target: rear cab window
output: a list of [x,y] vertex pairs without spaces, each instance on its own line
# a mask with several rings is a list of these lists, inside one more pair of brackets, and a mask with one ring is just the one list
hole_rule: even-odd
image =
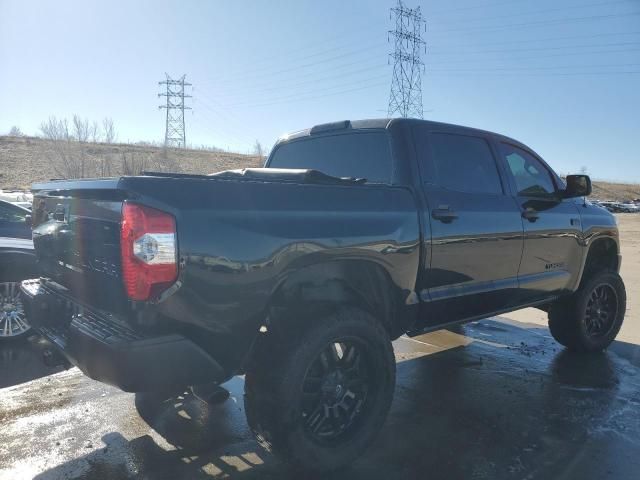
[[314,169],[335,177],[345,177],[364,178],[371,183],[392,183],[393,162],[389,134],[384,130],[363,132],[351,132],[347,134],[312,136],[283,143],[276,147],[267,164],[268,168]]

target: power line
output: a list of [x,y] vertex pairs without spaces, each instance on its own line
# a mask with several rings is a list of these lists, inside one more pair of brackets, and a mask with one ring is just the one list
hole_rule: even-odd
[[421,34],[426,25],[419,6],[415,8],[408,8],[403,5],[402,0],[398,0],[396,7],[391,8],[391,13],[395,14],[395,29],[388,33],[394,38],[394,51],[390,56],[394,61],[392,81],[387,113],[390,117],[398,114],[403,117],[423,117],[422,94],[422,84],[421,75],[424,65],[420,57],[420,51],[424,48],[426,53],[426,43],[422,38]]
[[[474,41],[473,46],[509,45],[516,44],[541,42],[561,40],[569,40],[585,38],[605,37],[616,36],[635,35],[639,35],[640,31],[635,31],[631,32],[616,32],[593,34],[594,33],[570,36],[538,38],[523,40],[514,40],[494,42],[483,42],[479,43]],[[447,44],[451,47],[465,47],[469,44]],[[430,51],[435,47],[431,46]]]
[[507,4],[512,5],[514,2],[514,0],[505,0],[505,1],[486,3],[482,3],[484,4],[470,6],[453,8],[454,9],[447,9],[438,11],[430,12],[430,15],[436,16],[445,13],[449,13],[461,11],[466,11],[474,9],[482,9],[493,6],[498,6]]
[[[372,77],[368,77],[367,79],[355,81],[347,84],[341,84],[323,88],[320,89],[316,88],[306,91],[280,97],[265,100],[270,103],[274,102],[274,101],[278,103],[283,100],[296,99],[310,94],[314,95],[319,93],[330,92],[331,90],[340,89],[350,85],[357,85],[361,86],[365,83],[386,78],[388,78],[388,73],[384,73],[384,74]],[[248,107],[255,106],[255,103],[239,102],[240,103],[227,104],[227,106],[238,107]],[[261,101],[258,105],[262,105]]]
[[[296,65],[282,69],[278,63],[256,68],[252,67],[244,70],[230,71],[232,78],[245,78],[248,74],[255,77],[258,72],[260,77],[270,75],[289,72],[295,70],[328,62],[337,59],[347,57],[382,47],[386,43],[382,42],[377,44],[373,44],[367,47],[354,50],[355,51],[345,51],[343,46],[339,46],[334,48],[301,56],[300,58],[294,60],[294,62],[306,61],[312,58],[325,55],[334,51],[342,52],[338,55],[332,56],[326,59],[323,59],[301,65]],[[291,60],[290,55],[286,60]],[[300,51],[299,48],[294,51]],[[279,70],[272,71],[275,68]],[[228,72],[225,69],[225,74]],[[260,72],[267,72],[266,74]],[[204,83],[211,85],[207,82]]]
[[191,86],[191,84],[185,82],[186,74],[176,80],[172,79],[165,73],[166,79],[157,83],[160,85],[165,85],[167,90],[163,93],[158,93],[158,97],[166,96],[166,104],[158,107],[166,110],[165,147],[173,146],[176,147],[186,148],[186,136],[184,116],[184,109],[192,109],[185,106],[185,98],[191,97],[191,95],[185,95],[185,86]]
[[[263,103],[248,105],[243,106],[254,108],[275,105],[304,101],[323,98],[349,93],[386,85],[388,85],[388,81],[383,81],[372,84],[330,93],[299,97],[286,100],[280,100]],[[385,79],[387,76],[385,73]]]
[[[515,52],[515,53],[531,51],[539,51],[556,50],[588,48],[598,48],[616,46],[636,46],[640,45],[640,42],[618,42],[616,43],[595,44],[560,46],[550,46],[531,48],[504,49],[484,50],[468,50],[463,53],[475,54],[482,53],[504,53]],[[429,52],[433,55],[446,55],[458,52],[452,51],[443,51],[437,52]]]
[[[253,140],[251,140],[247,137],[238,135],[237,132],[229,130],[225,125],[225,122],[217,118],[218,114],[201,102],[201,104],[204,109],[199,109],[196,115],[197,118],[201,118],[204,122],[205,119],[207,124],[198,122],[204,130],[208,131],[213,130],[217,133],[222,133],[226,137],[238,144],[245,144],[250,145]],[[211,114],[211,115],[206,112],[208,110]],[[211,126],[215,124],[215,128]]]
[[[502,72],[502,71],[494,73],[489,71],[485,72],[479,72],[476,70],[470,70],[469,73],[474,73],[474,76],[491,76],[495,75],[500,76],[508,75],[537,76],[588,76],[595,75],[599,76],[604,75],[631,75],[640,74],[640,70],[630,70],[611,72],[598,71],[594,72],[555,72],[549,73],[545,72],[541,73],[526,71],[528,72]],[[452,77],[452,71],[429,71],[427,76],[445,76]],[[453,74],[462,73],[462,70],[453,71]]]
[[[268,84],[254,84],[247,87],[239,86],[234,89],[225,89],[225,93],[239,93],[243,95],[250,91],[252,94],[257,95],[285,90],[307,85],[312,85],[316,87],[325,81],[329,81],[336,80],[342,83],[343,78],[362,73],[389,67],[387,63],[376,63],[376,64],[353,70],[335,72],[336,68],[332,68],[333,74],[318,77],[315,72],[310,72],[311,74],[296,76],[296,78],[304,78],[313,75],[312,78],[293,83],[283,82],[278,82],[276,86],[272,86],[267,88],[260,88],[266,85],[273,85],[272,83]],[[357,66],[359,63],[352,63],[347,66]],[[254,90],[257,86],[258,90]]]
[[435,35],[446,33],[463,31],[467,32],[490,31],[501,30],[513,28],[528,27],[532,28],[550,25],[559,24],[563,25],[567,23],[584,22],[594,20],[619,18],[631,16],[640,15],[640,12],[628,12],[630,13],[616,14],[596,15],[580,17],[567,17],[559,19],[542,20],[531,22],[524,22],[512,24],[492,26],[475,27],[470,29],[466,28],[460,28],[441,30],[436,30],[430,33]]
[[[503,15],[491,15],[490,20],[528,16],[559,11],[574,10],[580,10],[602,6],[609,6],[619,4],[628,4],[630,0],[618,0],[614,1],[602,2],[595,3],[576,5],[546,9],[528,11]],[[451,23],[455,24],[479,21],[488,19],[488,17],[484,16],[482,17],[468,18],[455,20],[452,22],[446,21],[447,24]],[[434,15],[429,15],[433,19]],[[514,2],[506,2],[512,4]]]
[[[334,65],[329,69],[333,74],[320,76],[314,71],[309,71],[296,75],[296,80],[312,77],[311,79],[293,83],[287,82],[280,82],[275,86],[268,80],[243,86],[238,85],[240,78],[228,78],[222,83],[215,86],[231,84],[235,85],[231,89],[225,88],[225,92],[236,91],[246,92],[248,87],[249,89],[260,88],[259,93],[264,93],[272,91],[283,90],[311,83],[315,83],[334,78],[340,79],[345,76],[349,76],[360,72],[373,70],[382,67],[382,64],[368,65],[369,60],[375,60],[380,57],[376,56],[368,56],[355,61],[351,60],[347,62]],[[583,45],[549,46],[533,48],[502,49],[467,51],[459,50],[439,51],[432,46],[430,50],[430,54],[439,56],[443,55],[473,53],[516,53],[528,51],[537,51],[582,48],[619,46],[620,45],[636,45],[635,41],[612,43]],[[603,34],[542,38],[528,40],[505,42],[497,42],[474,44],[474,46],[490,46],[507,45],[537,42],[598,37],[606,37],[616,35],[637,35],[639,32],[623,32]],[[471,60],[455,60],[447,63],[452,63]],[[453,45],[453,47],[462,48],[466,45]],[[364,65],[364,67],[353,69],[359,65]],[[265,79],[260,75],[257,80]],[[598,51],[587,53],[599,53]],[[430,65],[436,64],[430,61]],[[529,56],[528,58],[539,58]]]
[[[609,55],[617,53],[630,53],[639,51],[639,48],[629,48],[625,49],[602,50],[588,51],[555,53],[550,54],[546,53],[535,55],[522,56],[518,55],[517,60],[541,59],[545,59],[557,57],[566,57],[605,54]],[[429,65],[436,65],[461,63],[478,62],[487,63],[487,58],[473,59],[466,59],[462,59],[434,62]],[[515,51],[510,51],[508,52],[500,52],[503,53],[519,53]],[[492,60],[500,60],[499,59],[489,59]]]
[[[387,82],[383,81],[371,84],[343,90],[327,93],[319,93],[323,90],[316,90],[315,94],[308,92],[294,98],[283,98],[261,103],[234,105],[227,106],[242,106],[246,108],[256,108],[322,99],[374,88],[387,85]],[[561,76],[572,76],[631,75],[640,74],[640,70],[611,71],[609,72],[602,71],[586,72],[552,72],[518,71],[514,72],[510,71],[501,71],[494,73],[490,71],[485,71],[469,70],[469,73],[480,76],[510,75],[519,76],[546,76],[550,77]],[[460,70],[431,70],[425,74],[429,77],[439,76],[452,77],[461,77],[460,73],[467,73]]]
[[[296,98],[302,95],[314,94],[320,92],[327,91],[327,88],[318,91],[317,87],[321,82],[336,80],[341,84],[328,87],[328,91],[345,86],[344,77],[370,71],[381,70],[386,65],[379,64],[360,68],[337,72],[333,75],[315,77],[307,81],[280,83],[276,86],[257,90],[251,90],[252,94],[260,95],[275,91],[287,90],[306,85],[312,85],[311,91],[296,92],[283,98],[277,97],[276,102],[285,99]],[[544,53],[545,50],[554,50],[558,48],[571,48],[575,46],[566,47],[550,47],[546,49],[525,49],[489,50],[490,53],[509,53],[518,54],[523,51],[534,50],[542,50],[541,55],[518,56],[518,60],[534,59],[541,58],[591,55],[597,54],[630,53],[638,49],[618,49],[594,50],[575,52],[565,52],[557,54]],[[485,67],[487,62],[486,58],[475,59],[441,60],[434,62],[430,62],[430,66],[435,66],[459,63],[483,62]],[[374,80],[380,78],[367,75],[363,79],[357,78],[348,83],[358,85],[365,81]],[[252,105],[252,102],[230,103],[234,106]],[[591,45],[578,45],[577,48],[591,48]],[[247,92],[246,86],[241,89],[242,94]],[[608,46],[612,44],[592,45],[594,46]],[[472,53],[485,53],[485,50]],[[260,87],[262,84],[248,87]],[[357,62],[350,65],[356,66]],[[336,72],[336,67],[331,70]],[[310,73],[315,76],[315,71]],[[223,104],[229,106],[229,102]],[[300,77],[310,76],[307,74]]]
[[[349,52],[344,52],[338,55],[323,59],[279,69],[274,71],[268,71],[259,75],[260,78],[282,74],[296,71],[310,67],[315,67],[319,65],[339,59],[349,57],[363,52],[372,50],[381,47],[378,45],[373,45],[364,48]],[[227,84],[233,82],[239,78],[245,78],[246,74],[239,74],[238,77],[233,77],[230,79],[226,79]],[[255,76],[255,71],[247,71],[246,73]],[[349,61],[346,65],[352,65],[353,61]],[[376,53],[376,56],[370,58],[380,58]],[[307,60],[307,58],[302,58],[299,60]]]
[[[437,72],[435,71],[446,72],[471,72],[494,71],[509,71],[513,70],[520,71],[555,70],[570,69],[581,69],[604,68],[640,67],[640,63],[627,63],[625,64],[611,64],[589,65],[573,65],[569,66],[565,65],[559,66],[530,66],[516,67],[496,66],[466,69],[467,68],[457,69],[430,69],[430,71]],[[609,72],[613,74],[618,72]],[[573,72],[577,74],[581,72]]]
[[[320,63],[325,63],[356,54],[362,51],[377,48],[373,46],[351,52],[344,53],[324,59],[320,62],[312,62],[271,72],[257,76],[259,83],[250,83],[247,87],[251,89],[260,88],[260,92],[266,92],[282,90],[307,84],[317,81],[329,80],[338,77],[337,71],[341,70],[340,77],[351,75],[361,71],[377,69],[376,65],[365,68],[353,69],[354,66],[361,65],[370,60],[376,60],[377,56],[362,58],[354,61],[350,60],[345,63],[333,65],[330,69],[335,75],[317,77],[318,73],[307,69],[314,67]],[[468,53],[517,53],[525,51],[537,51],[587,48],[596,47],[607,47],[626,44],[633,45],[633,41],[627,43],[572,45],[556,47],[542,47],[532,48],[480,50]],[[266,76],[275,75],[292,71],[293,70],[304,70],[304,73],[296,74],[296,79],[302,79],[308,77],[313,77],[309,81],[291,82],[284,83],[280,82],[275,87],[271,81],[265,79]],[[222,85],[233,85],[230,91],[247,90],[239,85],[241,78],[226,78],[224,82],[216,84],[218,88]],[[529,43],[533,41],[540,41],[579,38],[584,38],[588,35],[581,35],[570,37],[555,37],[524,41],[520,42],[516,41],[507,43]],[[453,51],[435,51],[432,47],[431,54],[439,56],[459,52]],[[595,36],[623,35],[636,34],[640,32],[621,32],[614,34],[592,35]],[[607,53],[611,50],[593,51],[593,53]],[[504,44],[504,42],[495,42],[486,45],[497,45]],[[539,58],[530,56],[526,58]]]

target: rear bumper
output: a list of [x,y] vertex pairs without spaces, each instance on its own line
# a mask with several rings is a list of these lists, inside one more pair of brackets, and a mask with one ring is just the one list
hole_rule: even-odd
[[21,286],[24,306],[32,326],[64,354],[67,359],[91,378],[117,387],[127,392],[160,391],[174,392],[191,385],[223,381],[226,375],[220,365],[207,353],[189,339],[177,334],[149,336],[136,331],[109,318],[79,305],[61,292],[47,286],[39,280],[25,280]]

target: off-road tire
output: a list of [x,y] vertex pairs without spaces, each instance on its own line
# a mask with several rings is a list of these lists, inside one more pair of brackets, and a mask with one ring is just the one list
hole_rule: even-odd
[[[345,467],[358,457],[372,442],[384,423],[392,400],[395,383],[395,360],[390,339],[386,331],[378,321],[366,312],[352,307],[324,314],[318,318],[299,318],[278,330],[272,329],[259,340],[245,378],[245,408],[248,423],[261,445],[294,469],[312,473],[333,471]],[[351,339],[361,346],[372,373],[375,385],[371,390],[363,407],[357,410],[356,419],[348,436],[335,438],[335,443],[320,442],[308,428],[309,418],[304,418],[302,398],[304,383],[309,371],[327,347],[332,345],[340,339]]]
[[[626,308],[626,291],[622,280],[617,273],[609,271],[594,272],[583,280],[579,289],[569,297],[558,300],[550,309],[548,316],[550,332],[556,341],[571,350],[582,352],[597,352],[606,349],[614,340],[622,325]],[[612,314],[611,321],[597,335],[588,333],[588,320],[590,300],[595,291],[603,286],[610,296],[615,297],[615,314]]]

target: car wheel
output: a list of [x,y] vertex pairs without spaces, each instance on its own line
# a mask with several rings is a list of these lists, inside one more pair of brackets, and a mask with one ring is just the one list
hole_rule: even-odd
[[552,336],[561,344],[572,350],[587,352],[592,352],[604,350],[612,343],[621,328],[626,308],[626,291],[622,280],[618,274],[614,272],[603,271],[593,274],[583,282],[578,291],[569,297],[561,300],[552,307],[549,312],[549,326]]
[[390,339],[382,325],[370,315],[360,310],[346,309],[309,322],[300,335],[291,331],[289,335],[282,331],[281,342],[274,337],[261,339],[245,379],[245,406],[248,423],[261,445],[298,470],[310,472],[327,472],[345,467],[361,454],[373,440],[385,421],[392,399],[395,382],[395,360]]
[[0,284],[0,340],[12,340],[24,337],[30,333],[31,329],[24,310],[20,294],[20,282],[4,282]]

